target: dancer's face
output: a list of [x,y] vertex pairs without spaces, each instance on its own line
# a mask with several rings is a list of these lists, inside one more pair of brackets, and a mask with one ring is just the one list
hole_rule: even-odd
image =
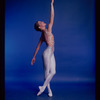
[[41,27],[45,27],[46,25],[47,24],[42,21],[38,21],[39,26]]

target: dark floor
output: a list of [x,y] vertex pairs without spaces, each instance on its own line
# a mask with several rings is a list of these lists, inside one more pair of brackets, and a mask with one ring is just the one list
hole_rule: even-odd
[[5,86],[5,100],[95,100],[95,83],[90,83],[86,82],[82,83],[76,82],[73,83],[69,82],[51,82],[51,88],[53,93],[53,97],[51,97],[51,98],[47,96],[47,88],[44,92],[44,93],[39,96],[40,97],[36,96],[36,95],[38,91],[38,86],[43,84],[41,82],[25,83],[26,82],[22,83],[18,83],[14,82],[16,83],[6,83]]

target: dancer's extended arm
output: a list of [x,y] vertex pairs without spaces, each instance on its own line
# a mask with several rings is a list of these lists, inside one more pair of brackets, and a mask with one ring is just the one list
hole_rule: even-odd
[[54,7],[53,6],[54,0],[51,0],[51,4],[50,17],[50,21],[48,25],[48,29],[47,27],[48,31],[50,31],[52,30],[52,28],[54,20]]
[[31,64],[32,66],[35,61],[35,59],[37,52],[38,52],[41,45],[43,41],[42,37],[41,37],[37,46],[35,50],[34,55],[31,62]]

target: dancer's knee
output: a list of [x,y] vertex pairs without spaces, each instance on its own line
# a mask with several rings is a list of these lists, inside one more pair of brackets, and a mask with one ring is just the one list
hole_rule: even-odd
[[53,77],[56,73],[55,71],[50,73],[52,74]]

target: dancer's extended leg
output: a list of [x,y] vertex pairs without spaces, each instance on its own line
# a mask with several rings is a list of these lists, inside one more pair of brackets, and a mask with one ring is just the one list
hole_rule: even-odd
[[[50,72],[45,81],[43,85],[45,87],[49,84],[52,78],[56,72],[55,68],[56,66],[54,54],[52,54],[50,60],[51,58],[50,65]],[[50,96],[52,96],[52,91],[49,91],[48,96],[52,97]]]
[[[54,54],[52,54],[49,58],[49,62],[46,58],[46,62],[47,60],[48,62],[47,66],[49,64],[50,67],[46,67],[46,68],[50,68],[50,73],[48,74],[46,79],[42,87],[41,85],[39,88],[40,90],[37,95],[40,95],[45,89],[47,85],[49,89],[50,87],[49,88],[49,83],[56,72],[55,69],[55,61]],[[52,91],[50,91],[48,95],[51,96],[52,96]],[[50,89],[50,90],[51,90],[52,89]]]
[[[43,56],[44,56],[45,72],[46,73],[46,79],[44,83],[43,86],[39,86],[40,91],[38,93],[37,95],[39,96],[45,89],[46,88],[46,85],[50,91],[49,91],[49,94],[47,95],[52,96],[52,91],[51,92],[50,85],[49,84],[52,78],[56,72],[55,70],[55,58],[54,58],[54,54],[52,53],[52,49],[46,50]],[[48,71],[46,72],[46,71]],[[50,73],[49,72],[50,72]],[[48,73],[49,73],[49,74]]]
[[[40,91],[38,92],[37,96],[39,96],[45,89],[47,85],[48,85],[55,73],[50,73],[46,79],[43,85],[44,86],[39,86]],[[50,95],[48,96],[52,96],[52,92],[48,94]]]
[[[51,51],[48,47],[44,52],[43,55],[43,59],[44,67],[45,77],[45,81],[47,77],[49,75],[50,69],[49,64],[50,66],[50,61]],[[45,89],[46,87],[43,87],[39,86],[40,91],[39,91],[37,95],[39,96]],[[50,85],[48,83],[47,88],[50,90]]]

